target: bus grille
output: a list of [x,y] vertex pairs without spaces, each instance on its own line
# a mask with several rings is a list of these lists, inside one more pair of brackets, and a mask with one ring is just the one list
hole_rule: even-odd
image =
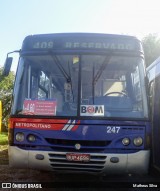
[[74,140],[58,139],[46,138],[46,140],[48,143],[53,145],[54,146],[61,146],[59,147],[64,146],[62,147],[69,146],[73,147],[76,146],[74,145],[78,143],[83,147],[104,147],[108,146],[111,142],[112,141],[97,141],[93,140],[95,141],[89,140]]
[[52,166],[53,170],[60,171],[67,171],[80,172],[78,171],[85,172],[101,172],[103,170],[105,163],[107,157],[104,155],[97,155],[91,154],[90,156],[90,160],[89,162],[69,161],[66,158],[66,153],[61,152],[59,153],[49,153],[49,157],[50,165]]

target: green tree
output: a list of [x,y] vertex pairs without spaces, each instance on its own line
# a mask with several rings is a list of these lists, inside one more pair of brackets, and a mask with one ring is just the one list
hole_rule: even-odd
[[155,60],[160,56],[160,39],[159,39],[157,34],[150,34],[148,35],[142,39],[142,42],[144,50],[145,57],[146,67],[148,66]]
[[2,102],[2,113],[3,117],[2,120],[2,124],[6,127],[7,127],[7,123],[10,111],[11,105],[12,94],[13,88],[14,79],[15,77],[14,72],[10,72],[10,74],[6,77],[2,76],[2,74],[3,68],[0,68],[0,99]]

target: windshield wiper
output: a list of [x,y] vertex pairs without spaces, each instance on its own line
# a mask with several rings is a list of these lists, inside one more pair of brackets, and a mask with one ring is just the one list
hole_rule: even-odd
[[69,61],[68,64],[69,75],[65,70],[63,66],[62,66],[56,55],[50,54],[55,63],[65,78],[67,83],[69,83],[71,86],[71,92],[73,99],[73,103],[74,101],[74,97],[72,83],[71,74],[69,65]]
[[93,65],[93,73],[92,88],[92,93],[93,103],[94,105],[94,100],[95,94],[94,96],[95,92],[95,86],[100,77],[108,64],[110,60],[111,56],[106,56],[106,57],[104,61],[99,69],[96,74],[95,76],[95,65]]
[[51,53],[51,56],[53,59],[55,63],[65,78],[67,82],[67,83],[71,83],[71,78],[67,73],[59,61],[56,55],[52,55]]
[[107,56],[101,66],[97,73],[93,79],[93,84],[95,85],[98,80],[100,77],[103,71],[104,71],[110,60],[111,56]]

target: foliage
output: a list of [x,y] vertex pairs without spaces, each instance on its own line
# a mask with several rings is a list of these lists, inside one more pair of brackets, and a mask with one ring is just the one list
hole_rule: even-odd
[[146,64],[146,68],[148,66],[155,60],[160,56],[160,38],[159,40],[158,35],[154,34],[150,34],[148,35],[142,39],[142,42],[144,50]]
[[0,145],[7,145],[8,143],[8,133],[0,133]]
[[13,88],[14,78],[15,76],[13,72],[9,72],[11,73],[6,77],[2,76],[2,74],[3,68],[0,68],[0,99],[2,102],[2,113],[3,117],[2,120],[2,124],[6,127],[7,127],[7,123],[10,111],[11,105],[11,101]]

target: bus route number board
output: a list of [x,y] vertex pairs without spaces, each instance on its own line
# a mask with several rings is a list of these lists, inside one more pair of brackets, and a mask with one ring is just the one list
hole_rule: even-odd
[[89,162],[90,160],[90,155],[88,154],[74,153],[66,153],[66,159],[69,161],[75,161],[79,162],[77,161],[82,162]]

